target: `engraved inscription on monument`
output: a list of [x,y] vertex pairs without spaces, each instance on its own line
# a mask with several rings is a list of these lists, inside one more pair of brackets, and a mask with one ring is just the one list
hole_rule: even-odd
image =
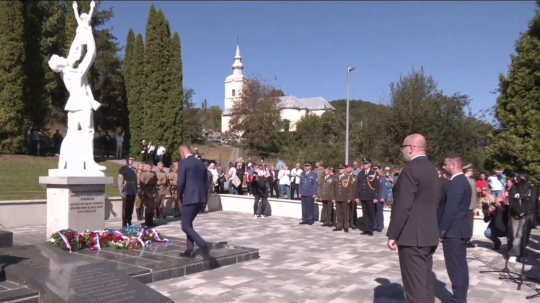
[[69,187],[69,223],[70,228],[78,231],[82,231],[89,229],[104,228],[94,224],[100,222],[103,224],[105,208],[105,185],[78,185]]

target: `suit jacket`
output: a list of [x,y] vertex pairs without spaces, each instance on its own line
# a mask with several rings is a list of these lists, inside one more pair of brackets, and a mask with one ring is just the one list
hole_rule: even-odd
[[472,192],[468,180],[462,173],[453,177],[447,190],[444,202],[444,206],[439,226],[440,238],[446,238],[469,239],[472,237],[472,232],[471,227],[468,221],[468,215]]
[[439,242],[439,236],[437,226],[437,209],[440,197],[441,186],[437,171],[435,167],[426,156],[420,156],[411,160],[402,171],[396,183],[390,223],[387,233],[388,238],[397,241],[398,245],[420,247],[437,246]]
[[208,170],[203,162],[192,156],[188,156],[188,157],[180,161],[178,165],[178,179],[177,192],[179,199],[183,201],[183,205],[190,205],[199,203],[206,204],[208,199],[208,189],[209,185],[208,180]]
[[440,198],[437,212],[438,216],[438,222],[440,222],[444,207],[444,202],[446,198],[446,192],[448,187],[451,181],[445,178],[441,177],[440,178],[441,183]]

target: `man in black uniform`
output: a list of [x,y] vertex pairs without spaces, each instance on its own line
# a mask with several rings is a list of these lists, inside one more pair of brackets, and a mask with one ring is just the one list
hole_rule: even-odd
[[356,203],[361,202],[363,216],[366,223],[366,228],[361,234],[372,236],[373,234],[375,219],[375,209],[374,202],[376,202],[379,194],[379,188],[380,184],[377,172],[371,169],[371,160],[367,158],[363,158],[364,170],[358,174],[357,181],[357,185],[355,197],[356,197]]
[[129,156],[127,160],[127,164],[120,168],[119,172],[118,181],[119,188],[122,198],[122,227],[125,227],[127,225],[131,225],[133,210],[134,212],[134,207],[135,199],[137,195],[137,175],[135,167],[133,166],[134,160],[134,156]]

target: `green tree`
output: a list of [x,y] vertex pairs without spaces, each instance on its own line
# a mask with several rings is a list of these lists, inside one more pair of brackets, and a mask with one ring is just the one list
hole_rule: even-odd
[[504,168],[517,172],[525,172],[531,176],[536,176],[540,174],[540,155],[538,151],[540,147],[540,131],[538,127],[540,119],[540,79],[538,71],[540,67],[540,2],[537,2],[537,9],[536,14],[528,25],[528,30],[524,32],[516,43],[515,48],[516,54],[511,54],[511,65],[506,76],[501,74],[499,78],[499,95],[495,110],[495,115],[500,125],[500,129],[491,138],[491,145],[486,149],[488,164],[492,168]]
[[183,102],[183,118],[182,122],[183,126],[183,142],[188,143],[196,143],[201,141],[202,126],[199,120],[199,109],[195,105],[193,98],[195,94],[194,90],[190,88],[183,88],[184,95]]
[[[131,132],[132,128],[131,123],[132,117],[133,119],[132,113],[134,108],[133,103],[133,83],[134,79],[133,68],[133,55],[135,48],[135,35],[134,30],[130,28],[126,39],[126,43],[123,63],[122,67],[122,71],[123,79],[125,86],[125,92],[129,114],[128,124],[129,126],[129,142],[127,137],[125,138],[127,142],[132,143],[131,140],[132,135]],[[136,150],[137,145],[133,145],[133,149],[131,144],[128,149],[130,152]]]
[[230,123],[231,133],[236,133],[241,134],[249,148],[254,150],[268,152],[274,152],[279,150],[280,142],[280,137],[279,133],[283,127],[283,123],[278,106],[279,102],[279,98],[272,93],[275,88],[263,80],[258,76],[254,76],[244,84],[241,94],[235,101],[231,109],[231,118]]
[[143,126],[144,128],[145,115],[143,94],[145,91],[144,60],[144,44],[142,35],[138,34],[135,40],[132,56],[132,66],[129,72],[132,77],[130,81],[131,89],[128,97],[129,113],[130,146],[130,152],[132,153],[139,152],[139,148],[142,140],[145,139]]
[[2,134],[0,138],[1,142],[1,151],[9,153],[21,153],[26,151],[25,136],[30,126],[29,116],[25,113],[26,107],[25,90],[26,76],[24,67],[26,58],[25,45],[25,24],[23,16],[24,9],[24,5],[22,1],[2,1],[0,4],[0,25],[0,127]]
[[169,75],[169,94],[162,113],[163,117],[163,129],[166,130],[163,135],[164,146],[171,151],[170,155],[174,161],[178,160],[178,152],[179,148],[183,142],[183,101],[184,97],[183,80],[182,68],[181,47],[180,37],[175,31],[170,44],[172,57],[170,58]]

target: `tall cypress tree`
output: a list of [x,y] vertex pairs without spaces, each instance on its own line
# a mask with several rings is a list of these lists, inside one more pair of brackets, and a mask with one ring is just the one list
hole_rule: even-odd
[[24,72],[25,60],[25,39],[23,11],[24,6],[22,1],[0,1],[0,27],[0,129],[3,134],[0,134],[0,139],[1,143],[0,148],[3,152],[12,153],[21,153],[26,151],[25,136],[31,125],[28,116],[25,112],[26,108],[25,103],[25,86],[26,76]]
[[146,82],[145,89],[143,96],[144,110],[144,136],[147,141],[157,143],[159,128],[159,116],[155,116],[154,108],[158,106],[162,103],[159,92],[162,79],[161,53],[159,31],[159,21],[158,14],[153,3],[148,16],[145,39],[144,60],[144,74]]
[[538,74],[540,67],[540,3],[537,2],[537,14],[529,23],[528,30],[521,35],[515,46],[516,55],[511,54],[511,62],[507,76],[500,74],[499,89],[499,95],[495,110],[496,117],[500,123],[500,130],[491,139],[491,143],[486,152],[489,163],[495,168],[502,167],[519,172],[525,172],[532,176],[540,175],[540,130],[539,126],[540,120],[540,78]]
[[[122,73],[123,75],[128,108],[130,113],[129,120],[131,120],[131,114],[133,107],[133,100],[131,95],[132,93],[132,86],[133,76],[132,72],[133,68],[133,55],[135,44],[135,35],[132,29],[130,27],[126,41],[125,52],[123,64],[122,69]],[[131,125],[129,133],[131,139]],[[133,150],[130,145],[129,151]],[[130,125],[130,123],[127,124]]]
[[167,101],[164,106],[163,118],[164,129],[167,130],[164,134],[164,141],[171,155],[173,160],[178,160],[178,154],[177,152],[182,143],[183,133],[183,118],[182,114],[183,104],[183,92],[181,46],[180,38],[177,32],[175,32],[171,40],[171,54],[172,54],[169,66],[170,87]]
[[159,26],[158,31],[159,41],[158,39],[161,56],[160,59],[161,73],[158,97],[159,102],[154,104],[154,115],[157,120],[157,141],[168,149],[172,148],[168,144],[164,142],[166,135],[165,133],[170,131],[167,127],[170,125],[168,115],[166,112],[168,110],[167,106],[168,96],[171,89],[171,72],[170,63],[172,55],[170,26],[168,21],[165,18],[163,11],[160,9],[158,13]]
[[130,112],[129,117],[130,122],[129,127],[131,136],[130,139],[130,149],[132,154],[138,151],[142,140],[146,139],[144,135],[144,122],[146,118],[145,113],[145,105],[143,95],[145,92],[146,83],[144,71],[145,71],[144,65],[145,61],[144,48],[144,44],[142,35],[138,34],[135,40],[131,59],[132,63],[130,73],[133,77],[131,81],[131,91],[129,97],[129,108]]

